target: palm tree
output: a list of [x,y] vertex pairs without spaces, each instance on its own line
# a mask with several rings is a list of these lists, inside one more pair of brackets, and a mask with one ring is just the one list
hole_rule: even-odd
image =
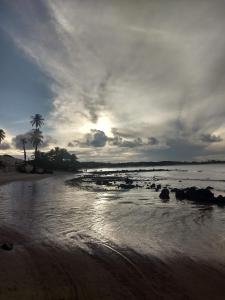
[[33,129],[31,135],[31,142],[33,146],[35,149],[35,159],[37,159],[38,150],[38,146],[40,146],[43,142],[43,137],[42,133],[38,127],[37,129]]
[[36,129],[41,128],[44,123],[44,119],[41,114],[36,114],[33,116],[31,116],[31,121],[30,121],[32,125],[32,127],[35,127]]
[[3,129],[0,129],[0,145],[1,143],[5,138],[6,134],[5,136],[5,133]]
[[24,154],[24,162],[26,163],[27,158],[26,151],[26,146],[27,142],[28,142],[26,138],[24,137],[25,138],[21,138],[21,143],[23,148]]

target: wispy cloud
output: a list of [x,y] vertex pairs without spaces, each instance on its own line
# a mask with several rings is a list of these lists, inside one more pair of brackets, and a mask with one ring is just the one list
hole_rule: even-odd
[[[53,134],[66,145],[73,140],[84,140],[91,129],[94,129],[89,143],[90,149],[85,151],[91,155],[95,155],[93,148],[95,141],[92,136],[99,135],[98,120],[103,116],[108,116],[112,123],[112,127],[119,128],[121,132],[130,132],[131,136],[126,138],[118,134],[115,141],[115,132],[110,133],[111,143],[107,143],[108,158],[115,154],[115,145],[120,152],[121,145],[131,149],[123,155],[124,159],[145,157],[150,159],[156,157],[153,148],[161,146],[162,152],[157,153],[162,159],[170,156],[173,151],[183,151],[184,159],[199,156],[199,152],[204,152],[210,143],[215,142],[223,144],[223,130],[225,126],[225,108],[224,104],[225,86],[225,60],[224,15],[225,3],[219,0],[213,1],[145,1],[105,1],[101,0],[75,1],[49,1],[20,1],[7,4],[12,14],[16,16],[10,24],[2,21],[0,25],[13,37],[18,47],[52,79],[51,84],[53,95],[53,109],[48,119],[48,124],[52,129]],[[104,157],[105,147],[98,147]],[[220,138],[215,138],[219,129],[222,134]],[[184,147],[190,149],[187,154]],[[79,151],[79,142],[76,149]]]

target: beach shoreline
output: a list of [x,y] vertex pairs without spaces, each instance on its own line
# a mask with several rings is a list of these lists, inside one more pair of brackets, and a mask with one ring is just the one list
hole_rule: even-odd
[[20,181],[29,181],[40,180],[54,175],[50,174],[31,174],[21,173],[13,171],[11,172],[4,172],[6,173],[1,172],[0,175],[0,186],[8,184],[13,182]]

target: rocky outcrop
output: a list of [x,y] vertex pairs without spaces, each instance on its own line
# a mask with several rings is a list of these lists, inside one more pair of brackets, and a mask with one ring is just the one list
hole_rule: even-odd
[[13,244],[8,242],[6,242],[2,244],[1,247],[3,250],[9,251],[13,249]]
[[208,188],[208,187],[204,189],[200,189],[196,187],[188,187],[190,188],[178,189],[171,189],[171,192],[174,192],[175,194],[176,199],[181,200],[188,200],[200,203],[207,204],[215,204],[223,206],[225,205],[225,197],[221,195],[217,196],[217,197],[213,194],[211,190],[213,188]]
[[159,196],[161,198],[159,199],[165,200],[169,200],[170,198],[170,194],[169,196],[170,193],[168,189],[167,188],[163,188]]

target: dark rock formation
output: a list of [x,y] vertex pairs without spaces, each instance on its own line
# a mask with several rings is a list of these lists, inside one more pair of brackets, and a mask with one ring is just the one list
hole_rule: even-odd
[[121,184],[120,183],[119,188],[126,189],[132,189],[136,187],[135,185],[129,184]]
[[125,180],[125,183],[129,185],[132,184],[133,184],[133,180],[127,177]]
[[157,192],[162,188],[161,184],[159,184],[156,186],[156,190]]
[[9,251],[13,249],[13,244],[8,242],[6,242],[2,244],[1,247],[3,250]]
[[169,192],[170,191],[166,188],[163,188],[159,196],[162,200],[165,200],[170,199]]
[[219,196],[215,198],[215,203],[219,206],[225,206],[225,197],[221,195],[219,195]]
[[215,197],[214,195],[208,187],[204,189],[199,189],[196,187],[189,187],[191,188],[179,189],[173,189],[170,191],[175,193],[175,195],[176,199],[181,200],[188,200],[198,202],[198,203],[209,204],[225,205],[225,197],[220,195],[221,196]]
[[210,186],[209,186],[207,187],[206,188],[206,189],[211,190],[215,189],[214,188]]

